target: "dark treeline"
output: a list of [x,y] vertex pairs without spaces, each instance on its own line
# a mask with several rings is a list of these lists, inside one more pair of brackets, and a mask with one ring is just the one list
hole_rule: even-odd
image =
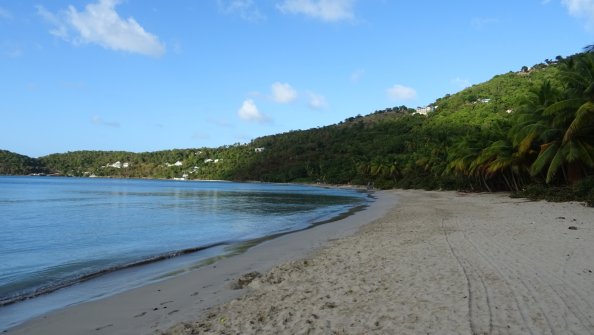
[[[389,108],[364,116],[351,117],[339,124],[307,130],[294,131],[258,138],[249,143],[213,148],[174,150],[146,153],[83,151],[50,155],[31,162],[38,169],[43,166],[47,171],[76,176],[99,176],[245,180],[276,182],[317,182],[341,184],[371,184],[380,188],[459,189],[473,191],[489,191],[504,190],[518,192],[559,194],[559,188],[579,198],[594,199],[594,53],[588,51],[565,58],[558,56],[554,61],[548,60],[531,68],[524,67],[519,71],[496,76],[490,81],[467,88],[457,94],[445,96],[421,111],[428,114],[424,115],[404,106]],[[0,174],[28,174],[36,169],[7,169],[3,157]]]
[[39,160],[22,155],[14,153],[4,150],[0,150],[0,175],[24,175],[38,173],[43,173],[47,171],[43,164]]

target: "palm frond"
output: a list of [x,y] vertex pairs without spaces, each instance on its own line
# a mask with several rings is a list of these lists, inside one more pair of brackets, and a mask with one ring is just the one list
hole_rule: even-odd
[[561,146],[558,151],[557,149],[555,153],[555,154],[550,163],[547,172],[546,179],[546,183],[550,183],[552,181],[558,170],[563,164],[565,161],[566,156],[568,151],[568,147],[566,146]]
[[594,102],[588,101],[579,107],[577,111],[574,119],[567,129],[563,138],[563,142],[565,143],[572,140],[575,137],[585,128],[590,127],[594,124]]
[[541,145],[541,150],[538,156],[531,166],[530,172],[533,176],[538,174],[544,170],[548,166],[550,161],[552,160],[556,153],[560,143],[554,142]]
[[581,105],[585,102],[584,99],[578,98],[580,99],[569,99],[557,102],[549,106],[543,111],[543,115],[548,116],[552,116],[564,112],[571,112],[578,109]]

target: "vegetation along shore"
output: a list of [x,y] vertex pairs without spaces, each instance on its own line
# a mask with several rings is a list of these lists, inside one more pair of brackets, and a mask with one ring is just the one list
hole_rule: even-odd
[[52,154],[37,159],[0,150],[0,174],[56,174],[70,176],[94,176],[132,178],[205,179],[276,182],[319,182],[337,184],[373,185],[384,190],[391,187],[477,191],[511,191],[523,196],[564,200],[575,199],[594,204],[594,54],[591,47],[582,52],[565,58],[560,56],[529,68],[525,66],[518,71],[499,75],[484,83],[472,86],[456,94],[444,96],[428,106],[421,108],[395,107],[349,118],[337,124],[306,130],[299,130],[257,138],[246,144],[236,144],[213,148],[178,149],[154,152],[137,153],[118,151],[80,151]]

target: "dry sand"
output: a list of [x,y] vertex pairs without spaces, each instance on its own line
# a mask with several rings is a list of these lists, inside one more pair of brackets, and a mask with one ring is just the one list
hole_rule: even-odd
[[[168,334],[594,334],[594,210],[577,203],[531,202],[495,194],[463,194],[452,192],[391,191],[378,193],[378,201],[369,209],[347,219],[276,239],[255,247],[244,254],[226,259],[191,273],[95,302],[88,303],[48,315],[11,330],[8,334],[160,334],[164,331]],[[263,273],[260,277],[242,282],[247,288],[236,290],[231,288],[243,275],[253,271]],[[367,222],[356,234],[350,235]]]
[[594,334],[594,209],[575,203],[530,202],[501,195],[487,194],[483,195],[440,192],[398,191],[401,201],[386,216],[365,227],[356,235],[336,241],[313,257],[280,265],[250,283],[249,294],[211,310],[198,321],[178,325],[169,330],[168,334],[474,334]]

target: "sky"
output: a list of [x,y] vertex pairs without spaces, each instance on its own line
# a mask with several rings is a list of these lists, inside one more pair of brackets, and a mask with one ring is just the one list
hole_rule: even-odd
[[594,0],[510,0],[488,1],[463,0],[185,0],[0,0],[0,148],[33,157],[76,150],[121,150],[139,152],[183,148],[216,147],[248,142],[261,136],[334,124],[356,115],[396,106],[422,107],[445,95],[488,80],[493,76],[582,51],[584,47],[594,43]]

